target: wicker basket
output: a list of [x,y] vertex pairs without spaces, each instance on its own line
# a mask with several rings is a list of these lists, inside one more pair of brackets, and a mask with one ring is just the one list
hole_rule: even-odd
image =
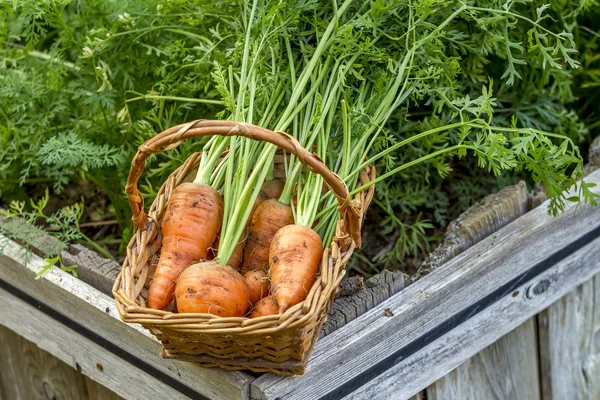
[[[338,176],[329,170],[319,158],[300,146],[296,140],[289,135],[248,124],[226,121],[199,120],[171,128],[157,135],[142,145],[133,160],[126,190],[133,214],[135,233],[128,246],[126,258],[112,290],[121,318],[127,323],[139,323],[152,332],[163,343],[162,356],[193,362],[206,367],[219,367],[232,370],[248,369],[257,372],[273,372],[280,375],[303,374],[310,353],[331,306],[340,281],[345,273],[345,267],[356,246],[360,246],[360,230],[364,213],[373,195],[373,187],[350,198],[345,184]],[[292,307],[282,314],[251,319],[240,317],[223,318],[208,314],[180,314],[146,308],[147,289],[153,274],[162,240],[160,228],[164,212],[172,192],[199,163],[200,153],[191,155],[183,165],[171,174],[159,191],[148,213],[144,212],[143,199],[137,187],[147,157],[154,153],[174,148],[187,138],[210,135],[241,136],[274,144],[287,153],[293,154],[310,170],[321,175],[338,200],[340,216],[336,228],[336,234],[330,247],[324,250],[319,276],[304,301]],[[375,168],[369,167],[360,173],[360,183],[366,183],[375,178]]]

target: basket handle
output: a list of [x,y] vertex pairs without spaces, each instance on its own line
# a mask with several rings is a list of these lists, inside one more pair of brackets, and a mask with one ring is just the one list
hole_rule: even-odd
[[310,170],[321,175],[339,202],[338,209],[342,216],[346,229],[357,246],[361,246],[361,236],[360,232],[363,210],[359,201],[350,197],[348,189],[343,179],[330,170],[318,156],[303,148],[295,138],[284,132],[274,131],[254,125],[232,121],[208,120],[198,120],[172,127],[158,134],[141,145],[133,159],[125,190],[132,210],[134,224],[139,230],[147,227],[148,219],[144,209],[144,203],[143,198],[137,186],[138,181],[143,171],[146,159],[152,154],[172,149],[178,146],[186,139],[193,137],[212,136],[216,135],[225,136],[240,136],[255,140],[267,142],[275,145],[287,152],[296,156],[300,162]]

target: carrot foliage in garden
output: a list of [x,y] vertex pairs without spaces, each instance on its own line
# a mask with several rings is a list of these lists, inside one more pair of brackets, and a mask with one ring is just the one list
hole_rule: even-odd
[[[586,183],[579,186],[579,197],[568,199],[564,193],[584,175],[582,151],[597,133],[600,104],[596,87],[600,86],[599,32],[600,8],[594,1],[428,1],[379,0],[367,2],[352,2],[340,17],[323,57],[323,71],[338,71],[331,84],[325,79],[313,99],[314,122],[321,118],[318,111],[331,113],[325,122],[331,138],[321,157],[345,179],[355,179],[366,155],[376,165],[379,177],[374,206],[369,214],[370,225],[382,224],[381,232],[390,243],[379,254],[365,253],[362,260],[388,267],[427,254],[450,219],[488,193],[520,178],[543,183],[551,201],[551,212],[559,213],[569,201],[596,202]],[[235,103],[237,66],[243,64],[246,12],[251,8],[242,1],[167,1],[81,2],[65,1],[26,1],[0,2],[0,43],[0,196],[5,203],[30,196],[32,185],[47,184],[56,195],[75,180],[93,181],[110,199],[113,214],[126,238],[131,223],[123,189],[132,155],[140,144],[165,128],[195,119],[247,114],[249,103]],[[266,22],[248,34],[254,39],[263,37],[258,30],[276,32],[264,43],[256,39],[256,48],[265,49],[256,70],[256,111],[273,99],[272,92],[288,100],[293,90],[276,86],[275,82],[292,82],[291,61],[298,68],[315,53],[318,42],[344,1],[295,1],[292,5],[259,0],[255,17]],[[197,141],[150,159],[142,190],[152,200],[164,179],[193,151],[200,151],[205,143]],[[283,115],[258,115],[269,129]],[[287,34],[294,46],[288,51],[280,46]],[[322,102],[332,90],[336,90],[332,105]],[[299,120],[290,122],[288,131],[299,130]],[[324,208],[335,203],[325,195]]]

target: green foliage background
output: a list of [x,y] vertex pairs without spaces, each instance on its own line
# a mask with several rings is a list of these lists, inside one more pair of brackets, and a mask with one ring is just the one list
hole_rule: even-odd
[[[221,96],[213,79],[214,63],[237,57],[243,35],[235,21],[241,19],[243,8],[239,1],[20,1],[0,1],[0,196],[3,202],[28,199],[34,186],[48,184],[56,195],[77,178],[91,182],[110,198],[111,209],[126,239],[130,232],[129,209],[123,192],[131,158],[138,146],[153,135],[173,125],[200,118],[210,118],[222,111]],[[388,123],[385,137],[378,145],[379,150],[426,130],[446,125],[453,119],[455,107],[468,107],[467,100],[480,98],[483,88],[490,86],[495,96],[494,121],[495,125],[527,127],[567,135],[584,150],[600,127],[600,56],[599,47],[600,7],[596,1],[552,1],[547,5],[539,1],[376,1],[370,2],[372,19],[361,22],[361,29],[384,26],[389,37],[400,37],[406,33],[398,19],[408,19],[409,9],[422,23],[424,31],[438,25],[462,5],[470,6],[416,54],[410,95]],[[378,185],[376,201],[369,215],[372,224],[380,224],[384,229],[373,229],[365,247],[380,250],[379,242],[395,241],[377,257],[373,268],[390,267],[427,254],[449,220],[486,194],[531,174],[516,173],[497,177],[478,168],[476,157],[459,159],[437,158],[407,170]],[[162,182],[192,151],[200,150],[202,144],[196,141],[150,159],[142,191],[151,200]],[[449,132],[418,141],[381,160],[377,169],[382,171],[426,155],[458,141],[460,132]],[[391,24],[386,25],[386,12],[393,7],[405,11]],[[532,29],[531,20],[565,37],[563,42],[541,29]],[[301,5],[318,11],[319,0]],[[362,259],[371,263],[376,252],[366,252]],[[381,54],[393,60],[395,54]]]

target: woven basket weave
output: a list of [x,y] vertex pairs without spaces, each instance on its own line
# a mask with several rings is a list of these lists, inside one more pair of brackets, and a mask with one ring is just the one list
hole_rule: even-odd
[[[345,267],[355,248],[361,244],[360,231],[363,216],[373,196],[373,186],[351,198],[343,181],[326,167],[319,158],[305,149],[292,136],[249,124],[226,121],[199,120],[168,129],[141,145],[132,162],[126,190],[133,214],[135,232],[127,248],[127,256],[112,290],[121,318],[127,323],[138,323],[151,331],[163,344],[162,356],[193,362],[205,367],[219,367],[232,370],[248,369],[257,372],[273,372],[280,375],[303,374],[307,360],[331,306],[340,281],[345,273]],[[304,301],[292,307],[282,314],[251,319],[242,317],[218,317],[211,314],[180,314],[146,307],[147,292],[159,255],[162,238],[160,227],[171,193],[199,165],[200,153],[192,154],[163,184],[147,214],[137,184],[149,155],[174,148],[187,138],[212,135],[241,136],[274,144],[286,153],[293,154],[310,170],[321,175],[340,204],[336,233],[330,247],[324,250],[319,275]],[[375,178],[375,168],[368,167],[360,173],[360,183],[364,185]]]

